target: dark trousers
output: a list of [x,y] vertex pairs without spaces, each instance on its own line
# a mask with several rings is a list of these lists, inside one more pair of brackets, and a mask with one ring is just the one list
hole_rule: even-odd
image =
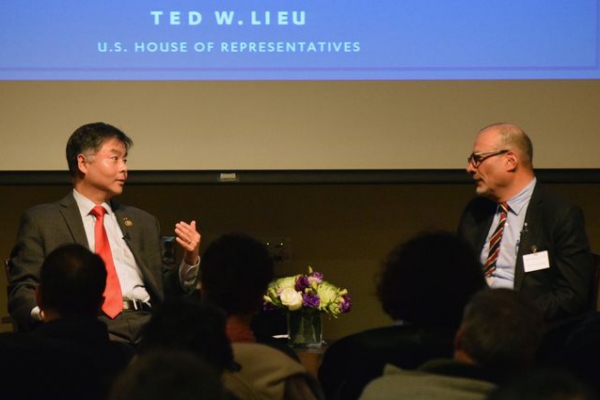
[[99,319],[107,324],[110,339],[114,341],[124,343],[135,346],[139,344],[141,340],[143,327],[150,319],[151,313],[147,311],[125,310],[112,319],[105,315],[101,315]]

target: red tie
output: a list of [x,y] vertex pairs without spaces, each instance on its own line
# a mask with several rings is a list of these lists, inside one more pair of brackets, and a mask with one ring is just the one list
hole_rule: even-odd
[[490,239],[488,257],[486,262],[484,266],[484,272],[486,277],[490,277],[496,269],[496,263],[499,256],[500,246],[503,234],[504,227],[506,223],[507,217],[507,213],[509,208],[507,203],[501,203],[500,206],[501,209],[499,222],[495,230]]
[[96,217],[95,227],[94,231],[95,237],[95,251],[103,260],[105,264],[107,272],[107,279],[104,294],[105,299],[102,308],[103,312],[111,318],[115,318],[123,309],[123,299],[120,285],[113,259],[107,234],[104,225],[104,217],[106,210],[101,205],[97,205],[89,212]]

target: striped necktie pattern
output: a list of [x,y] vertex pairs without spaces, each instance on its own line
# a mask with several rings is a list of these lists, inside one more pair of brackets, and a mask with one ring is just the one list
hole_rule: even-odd
[[484,272],[486,277],[491,277],[496,268],[496,265],[498,258],[500,250],[500,246],[502,239],[504,228],[506,224],[507,215],[509,208],[507,203],[500,203],[500,218],[499,222],[490,239],[489,246],[489,250],[487,259],[484,265]]

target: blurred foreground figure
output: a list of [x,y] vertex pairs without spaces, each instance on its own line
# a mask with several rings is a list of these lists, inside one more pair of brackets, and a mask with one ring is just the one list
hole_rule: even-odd
[[348,400],[357,399],[368,382],[382,374],[386,363],[405,369],[415,369],[424,362],[436,358],[452,356],[454,336],[461,320],[464,308],[473,294],[486,287],[481,265],[471,247],[461,238],[449,232],[432,232],[422,234],[396,247],[387,257],[378,280],[377,293],[383,309],[394,321],[394,325],[368,330],[345,337],[335,342],[327,349],[319,371],[319,378],[328,400]]
[[483,290],[475,295],[466,307],[462,323],[456,334],[454,355],[452,360],[435,360],[425,363],[415,371],[402,370],[394,366],[386,367],[384,376],[375,380],[366,387],[360,399],[365,400],[411,399],[421,400],[485,399],[488,393],[511,377],[528,371],[533,365],[535,355],[542,338],[544,325],[541,312],[532,301],[522,294],[508,289]]
[[72,244],[59,247],[49,254],[41,268],[39,285],[36,291],[36,299],[44,322],[32,332],[4,334],[0,336],[0,359],[5,360],[0,367],[0,385],[3,389],[0,397],[15,399],[104,399],[108,389],[116,377],[128,364],[133,354],[132,348],[124,344],[110,341],[107,326],[96,318],[102,305],[106,278],[106,270],[102,259],[81,245]]

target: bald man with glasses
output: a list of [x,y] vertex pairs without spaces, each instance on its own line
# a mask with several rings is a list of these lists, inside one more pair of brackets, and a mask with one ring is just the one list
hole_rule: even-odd
[[468,204],[460,220],[459,231],[481,256],[481,261],[489,286],[493,288],[508,288],[526,293],[532,297],[543,312],[547,322],[555,322],[583,313],[589,309],[593,270],[591,253],[585,229],[583,213],[580,208],[551,193],[537,181],[533,167],[533,147],[531,141],[522,129],[512,124],[502,123],[484,127],[477,136],[466,170],[473,178],[478,196]]

